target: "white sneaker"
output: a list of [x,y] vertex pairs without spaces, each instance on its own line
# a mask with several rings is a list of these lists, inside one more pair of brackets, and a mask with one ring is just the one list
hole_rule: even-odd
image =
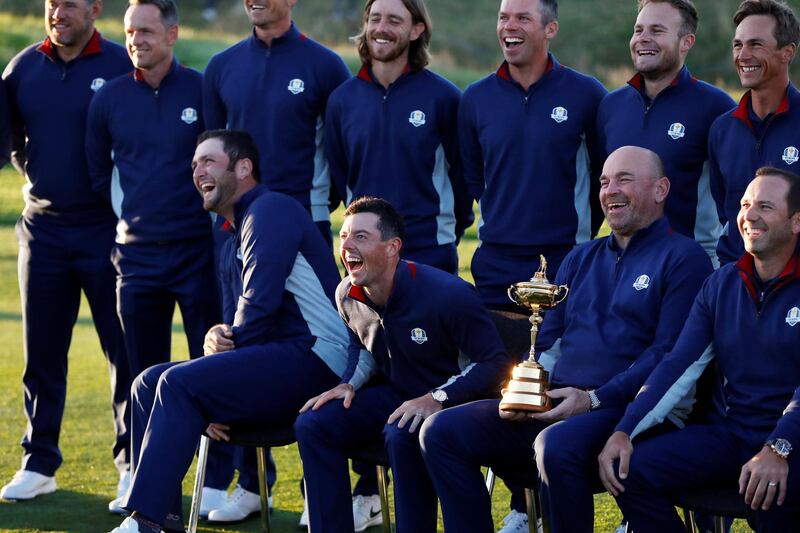
[[201,502],[199,513],[199,517],[203,519],[207,519],[211,511],[224,507],[228,501],[228,496],[227,491],[208,487],[203,487],[202,491]]
[[308,528],[309,520],[308,504],[308,500],[304,497],[304,508],[299,520],[298,525],[299,528]]
[[496,533],[528,533],[529,529],[528,524],[528,518],[527,514],[514,510],[512,510],[503,520],[503,527]]
[[241,521],[260,511],[260,498],[259,494],[251,492],[237,486],[229,498],[225,505],[217,509],[211,510],[208,516],[208,522],[214,522],[225,523]]
[[369,527],[383,524],[383,520],[381,512],[381,504],[379,495],[364,496],[358,495],[353,498],[354,531],[358,533],[363,531]]
[[19,470],[15,474],[10,482],[3,487],[0,491],[0,499],[11,500],[28,500],[40,495],[47,494],[54,492],[57,488],[54,476],[46,476],[32,471],[24,470]]
[[130,471],[121,472],[117,488],[117,497],[108,504],[108,509],[110,513],[118,515],[125,515],[129,514],[127,510],[122,507],[122,500],[127,493],[131,482],[131,475]]

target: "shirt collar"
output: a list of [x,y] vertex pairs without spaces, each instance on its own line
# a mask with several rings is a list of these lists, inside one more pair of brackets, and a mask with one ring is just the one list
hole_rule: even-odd
[[[416,279],[417,273],[417,265],[411,261],[401,260],[397,265],[394,277],[392,290],[388,299],[386,307],[391,303],[395,302],[404,295],[408,286]],[[362,286],[351,285],[347,296],[376,309],[378,308],[368,297]]]
[[[690,83],[696,82],[696,78],[691,75],[687,67],[684,65],[679,71],[671,82],[668,87],[673,87]],[[637,73],[626,83],[644,95],[645,89],[645,82],[644,77],[641,73]]]
[[[509,82],[516,83],[516,82],[511,76],[508,62],[504,61],[496,71],[496,76]],[[552,52],[548,52],[548,62],[542,77],[543,77],[559,67],[560,65],[555,58]]]
[[[379,83],[375,77],[373,73],[370,65],[363,63],[357,75],[358,78],[369,83],[378,85]],[[402,71],[401,78],[411,73],[412,72],[409,64],[406,64]]]
[[628,245],[624,251],[620,248],[613,234],[608,235],[606,246],[618,254],[625,253],[633,247],[639,247],[640,243],[652,240],[660,240],[663,236],[672,234],[673,231],[666,217],[662,216],[647,227],[641,229],[635,232],[631,239],[629,240]]
[[[752,255],[746,252],[735,264],[748,292],[753,300],[758,304],[760,300],[758,293],[759,284],[757,278],[754,259]],[[800,278],[800,244],[793,254],[778,277],[774,279],[771,284],[773,292],[778,290],[785,285],[792,281]]]
[[[750,117],[750,113],[752,97],[751,91],[749,89],[741,98],[737,107],[733,112],[733,117],[743,122],[751,129],[753,129],[753,124]],[[790,110],[792,101],[796,99],[798,93],[790,81],[787,87],[786,92],[774,115],[784,114]]]
[[234,205],[234,222],[233,224],[235,228],[239,228],[240,224],[251,204],[259,197],[268,192],[266,185],[260,184],[244,194],[239,199]]
[[[102,53],[102,38],[100,33],[95,29],[89,41],[76,59],[79,59],[95,55]],[[61,60],[57,53],[57,46],[53,44],[50,38],[46,37],[42,43],[36,49],[54,61],[61,61]]]
[[[162,87],[172,76],[176,70],[179,66],[176,58],[173,56],[172,62],[170,68],[168,72],[161,82]],[[142,83],[146,83],[143,75],[140,69],[134,69],[133,74],[135,81]]]
[[307,39],[306,35],[299,31],[299,30],[293,20],[290,27],[283,35],[272,39],[271,43],[269,46],[256,36],[255,28],[252,30],[250,40],[252,45],[263,48],[267,48],[273,51],[279,51],[287,48],[297,43]]

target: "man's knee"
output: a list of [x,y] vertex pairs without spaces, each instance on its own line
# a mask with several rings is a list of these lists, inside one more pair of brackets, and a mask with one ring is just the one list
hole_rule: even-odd
[[383,435],[386,448],[389,452],[413,449],[419,449],[419,427],[413,433],[409,431],[410,423],[407,423],[403,428],[399,428],[396,423],[384,425]]
[[533,444],[534,454],[538,470],[543,474],[547,473],[551,475],[565,470],[565,466],[574,462],[576,456],[572,451],[573,447],[564,436],[558,425],[554,425],[546,428],[539,433],[535,439]]
[[436,453],[438,451],[452,446],[453,442],[457,442],[452,432],[453,426],[449,421],[449,417],[447,411],[441,411],[426,419],[419,430],[419,441],[423,453]]
[[309,410],[299,415],[295,421],[294,426],[295,434],[298,441],[306,443],[318,441],[325,438],[329,431],[328,429],[330,424],[331,417],[324,405],[320,410]]
[[133,399],[141,399],[154,396],[156,390],[160,379],[163,373],[169,368],[170,364],[164,364],[160,365],[155,365],[144,370],[133,380],[131,387],[131,394]]

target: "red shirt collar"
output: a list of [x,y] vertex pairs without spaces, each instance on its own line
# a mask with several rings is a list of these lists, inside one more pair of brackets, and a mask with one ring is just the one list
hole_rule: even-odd
[[[94,29],[94,32],[87,44],[77,58],[82,58],[102,53],[101,44],[101,37],[98,31]],[[43,41],[36,50],[46,55],[55,61],[60,60],[60,58],[57,53],[56,47],[48,37]]]
[[[644,76],[640,73],[636,73],[627,83],[638,91],[642,92],[645,86]],[[680,70],[672,81],[669,85],[670,87],[679,85],[679,83],[685,67]]]
[[[371,83],[376,83],[371,71],[369,64],[363,63],[357,75],[358,78]],[[403,69],[402,74],[403,76],[411,72],[410,64],[406,64]]]
[[[504,61],[497,70],[496,73],[497,76],[507,81],[514,81],[510,74],[510,71],[508,62]],[[551,72],[554,68],[554,64],[553,57],[548,53],[548,61],[543,76]]]
[[[746,253],[737,261],[736,266],[749,294],[754,301],[758,302],[758,297],[755,284],[755,265],[753,255]],[[777,290],[784,285],[796,279],[800,278],[800,253],[796,250],[785,266],[783,270],[777,278],[778,281],[773,290]]]
[[[748,90],[741,98],[737,107],[733,112],[733,116],[746,124],[749,128],[753,128],[752,122],[749,116],[749,110],[752,98],[751,90]],[[775,115],[786,113],[790,107],[789,103],[788,86],[787,89],[780,104],[776,110]]]

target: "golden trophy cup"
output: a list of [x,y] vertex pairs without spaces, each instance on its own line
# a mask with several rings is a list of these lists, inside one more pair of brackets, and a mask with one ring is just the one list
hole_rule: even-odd
[[515,367],[510,380],[502,392],[500,410],[515,411],[543,412],[551,409],[551,402],[546,393],[548,388],[549,374],[535,359],[535,345],[540,324],[543,320],[543,313],[555,307],[565,299],[570,289],[565,285],[558,286],[550,283],[546,276],[547,263],[545,257],[541,255],[539,269],[529,281],[516,283],[508,289],[509,298],[518,305],[532,311],[529,319],[531,326],[531,345],[528,359]]

